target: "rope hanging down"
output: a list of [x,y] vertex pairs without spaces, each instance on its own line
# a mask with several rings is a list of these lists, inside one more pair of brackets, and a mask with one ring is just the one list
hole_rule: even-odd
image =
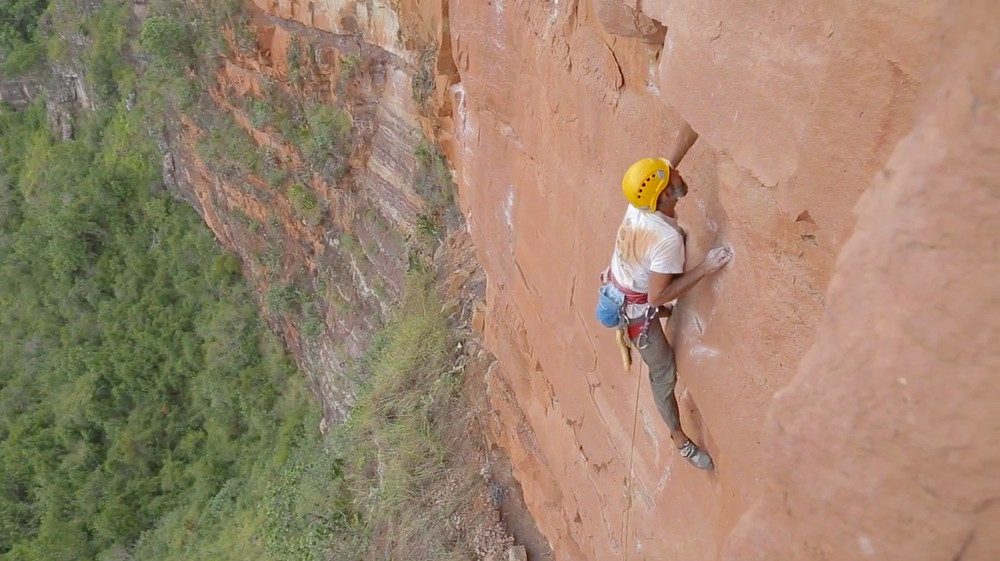
[[637,377],[632,431],[628,467],[628,472],[626,477],[625,490],[626,503],[623,515],[623,525],[622,540],[624,551],[624,561],[628,561],[630,546],[628,536],[630,517],[630,513],[632,504],[631,483],[633,475],[633,465],[638,415],[639,395],[642,378],[642,361],[640,361],[639,371]]

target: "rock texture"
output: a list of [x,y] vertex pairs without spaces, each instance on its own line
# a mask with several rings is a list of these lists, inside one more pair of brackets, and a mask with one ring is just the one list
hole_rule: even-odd
[[1000,213],[1000,117],[995,110],[1000,102],[999,60],[997,31],[979,23],[988,2],[960,6],[942,16],[944,49],[933,66],[918,101],[914,130],[902,139],[857,206],[858,223],[841,253],[830,286],[823,320],[793,382],[775,395],[764,442],[775,452],[762,498],[743,518],[727,543],[725,559],[942,559],[983,560],[1000,558],[1000,447],[1000,421],[996,399],[1000,392],[998,291],[997,218]]
[[31,78],[8,80],[0,77],[0,101],[11,105],[16,108],[22,108],[30,104],[41,89],[41,85]]
[[[462,204],[489,280],[485,336],[500,362],[490,373],[496,439],[509,451],[529,505],[560,559],[682,559],[892,559],[994,558],[985,520],[995,516],[997,417],[989,371],[995,371],[997,291],[986,266],[965,274],[963,268],[995,260],[996,154],[996,30],[997,7],[992,3],[903,2],[801,1],[770,7],[734,1],[704,3],[610,0],[494,1],[451,3],[443,27],[450,35],[452,62],[438,62],[439,84],[448,84],[452,97],[440,103],[441,138],[457,171]],[[626,165],[645,155],[679,156],[675,142],[689,124],[700,136],[680,166],[693,190],[679,209],[692,267],[713,244],[728,243],[736,250],[733,264],[686,295],[668,326],[680,366],[678,392],[685,426],[716,458],[717,470],[709,475],[695,471],[674,454],[639,367],[622,373],[611,336],[591,319],[598,272],[605,266],[624,206],[617,187]],[[625,496],[636,381],[641,391],[631,497]],[[967,168],[926,199],[954,165]],[[866,189],[859,209],[862,225],[855,231],[855,206]],[[623,515],[632,504],[627,536]]]
[[[998,559],[998,508],[997,306],[998,67],[996,2],[801,0],[774,4],[648,0],[252,0],[256,45],[246,45],[220,69],[209,99],[301,177],[301,157],[273,127],[256,126],[244,103],[271,86],[290,97],[337,105],[350,113],[354,128],[344,176],[309,174],[304,185],[322,204],[322,221],[305,220],[287,191],[254,176],[238,181],[215,174],[196,148],[207,126],[192,119],[180,120],[163,165],[167,180],[190,199],[264,294],[277,285],[295,286],[321,297],[323,334],[306,338],[301,317],[272,313],[272,323],[313,378],[331,423],[352,404],[351,365],[399,292],[408,262],[407,237],[419,231],[428,203],[417,190],[418,148],[425,137],[442,144],[455,171],[462,207],[488,282],[486,300],[469,320],[498,358],[486,372],[492,438],[508,454],[530,510],[561,560],[725,560]],[[606,266],[624,206],[618,188],[622,171],[639,156],[661,155],[680,160],[692,192],[678,208],[692,268],[715,243],[730,243],[737,257],[723,271],[688,293],[667,325],[679,366],[678,394],[685,428],[716,457],[716,472],[697,472],[675,454],[648,392],[644,368],[623,373],[611,335],[592,319],[598,272]],[[460,286],[478,272],[457,267],[447,282]],[[627,487],[635,413],[634,474]]]

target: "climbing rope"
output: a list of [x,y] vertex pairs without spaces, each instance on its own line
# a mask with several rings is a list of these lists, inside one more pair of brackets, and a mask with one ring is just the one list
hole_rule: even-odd
[[622,533],[622,539],[624,550],[624,561],[628,561],[629,551],[628,535],[630,518],[630,514],[632,503],[631,484],[633,473],[633,465],[638,416],[639,394],[642,378],[642,367],[643,361],[640,361],[639,371],[637,377],[637,382],[635,396],[635,401],[628,469],[625,488],[626,499],[625,510],[623,514],[623,523],[624,529]]

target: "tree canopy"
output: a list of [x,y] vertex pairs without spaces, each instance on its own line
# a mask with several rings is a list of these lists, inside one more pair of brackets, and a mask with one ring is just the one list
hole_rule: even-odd
[[38,104],[23,114],[0,111],[0,334],[0,497],[0,559],[95,559],[100,553],[135,544],[145,530],[172,516],[179,519],[218,499],[220,491],[245,484],[256,464],[246,458],[274,458],[274,451],[314,433],[316,408],[301,386],[305,384],[261,320],[234,258],[222,252],[192,209],[171,198],[149,192],[157,179],[153,149],[134,118],[123,110],[94,115],[85,122],[78,141],[57,142],[46,127],[44,108]]

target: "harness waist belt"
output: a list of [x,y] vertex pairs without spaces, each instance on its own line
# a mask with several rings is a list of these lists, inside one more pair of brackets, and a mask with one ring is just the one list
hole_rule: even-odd
[[625,301],[629,304],[648,304],[648,294],[644,293],[636,292],[625,287],[618,282],[614,277],[609,267],[606,273],[608,282],[610,282],[625,295]]

